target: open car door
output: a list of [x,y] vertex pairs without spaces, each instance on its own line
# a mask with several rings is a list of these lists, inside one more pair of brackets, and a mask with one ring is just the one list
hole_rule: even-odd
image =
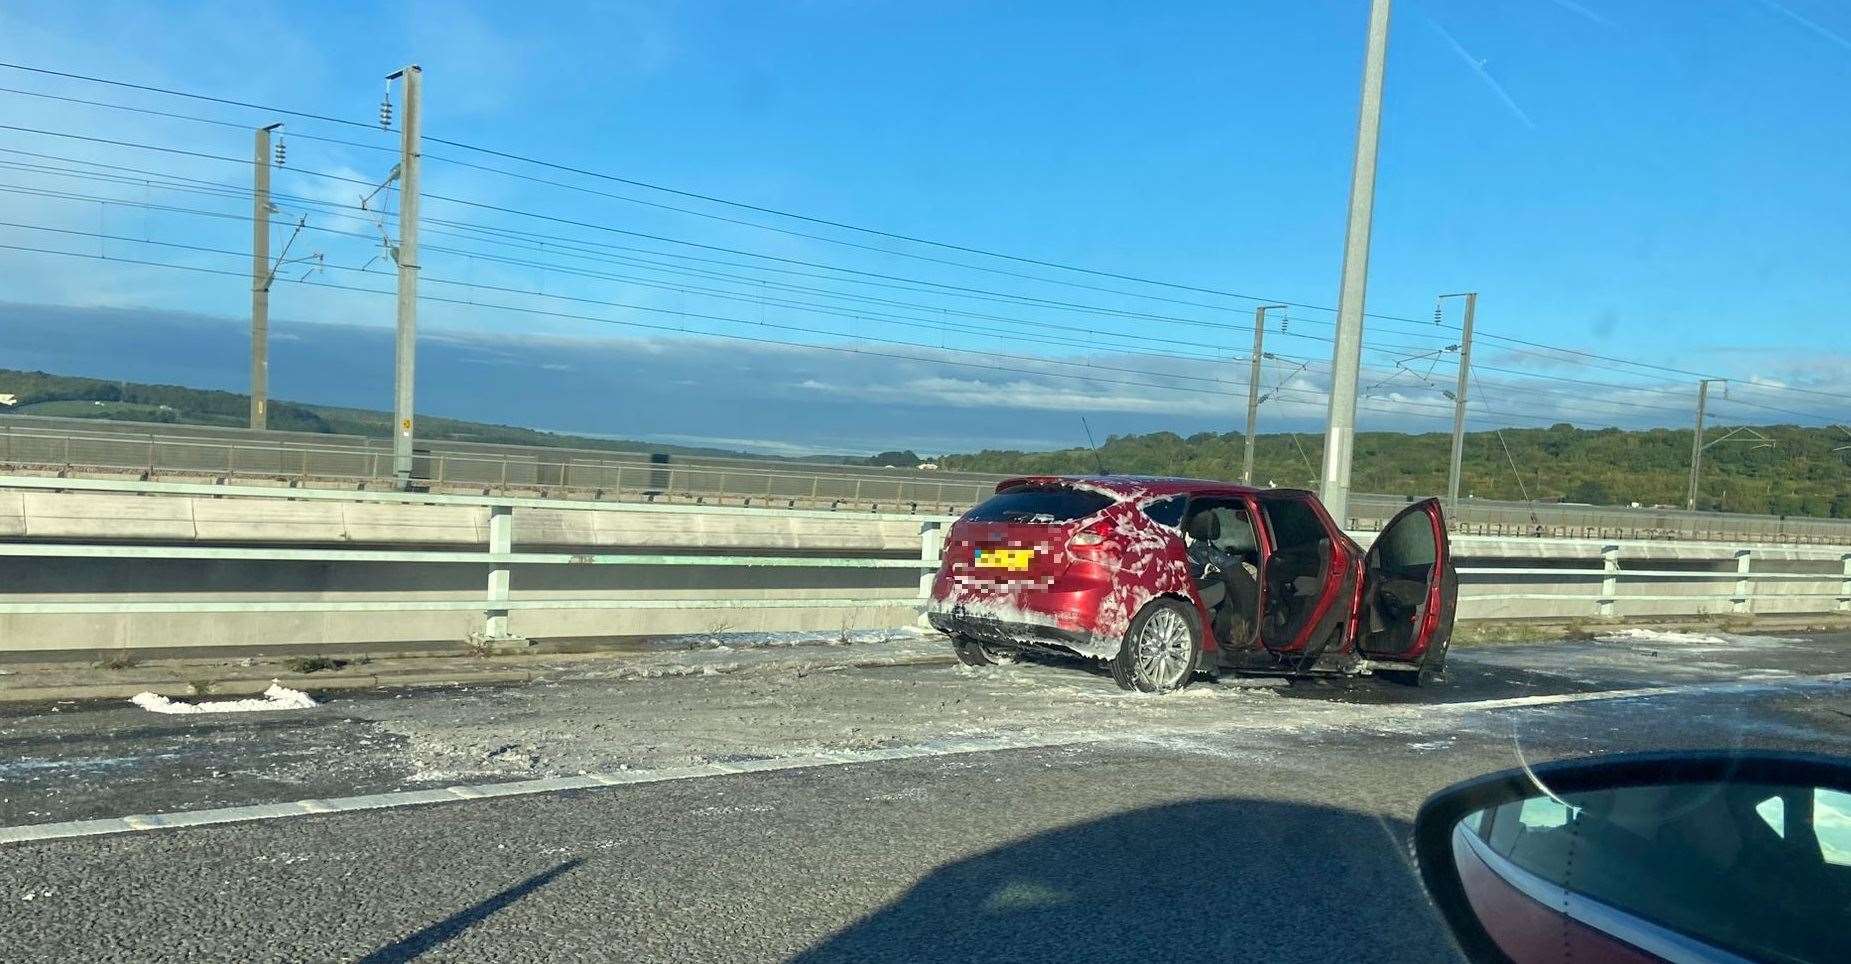
[[1407,506],[1382,529],[1365,555],[1362,591],[1358,598],[1360,610],[1356,615],[1358,651],[1367,658],[1409,663],[1420,661],[1430,649],[1445,649],[1451,633],[1457,601],[1457,574],[1451,560],[1447,528],[1438,499],[1430,499]]

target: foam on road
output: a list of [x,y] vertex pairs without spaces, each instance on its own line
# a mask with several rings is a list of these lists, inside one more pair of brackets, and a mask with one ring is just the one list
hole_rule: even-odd
[[1787,686],[1806,695],[1816,722],[1843,728],[1851,710],[1842,673],[1851,672],[1851,638],[1822,636],[1801,638],[1743,637],[1697,659],[1656,646],[1590,641],[1460,649],[1453,655],[1451,681],[1438,689],[1402,687],[1371,678],[1308,681],[1256,688],[1251,680],[1202,681],[1176,694],[1125,693],[1086,661],[973,667],[918,662],[945,646],[939,638],[790,648],[785,656],[714,675],[703,672],[714,659],[740,656],[707,648],[650,660],[647,679],[597,660],[528,685],[329,695],[321,705],[287,713],[153,715],[123,702],[0,708],[0,828],[71,824],[109,832],[125,814],[152,828],[200,811],[232,821],[243,807],[277,807],[288,817],[347,800],[430,802],[487,794],[483,787],[608,785],[655,773],[663,778],[868,761],[957,750],[1068,746],[1208,733],[1255,746],[1380,734],[1405,744],[1436,747],[1502,713],[1501,733],[1538,714],[1568,711],[1578,702],[1702,692],[1720,695]]
[[[964,754],[1069,746],[1123,740],[1160,742],[1169,738],[1204,738],[1229,731],[1223,727],[1195,725],[1183,728],[1148,728],[1112,732],[1088,731],[1048,737],[937,740],[906,746],[645,770],[591,773],[545,779],[451,786],[440,789],[382,793],[249,806],[224,807],[0,828],[0,844],[256,821],[434,804],[494,797],[521,796],[624,785],[665,782],[744,773],[816,768]],[[1851,680],[1851,672],[1785,679],[1778,682],[1737,681],[1457,702],[1432,706],[1421,723],[1428,730],[1445,718],[1470,713],[1602,701],[1690,695],[1737,695],[1810,686],[1828,686]],[[1375,711],[1387,723],[1409,724],[1408,713],[1385,707]],[[1430,745],[1410,744],[1418,748],[1438,748],[1447,745],[1442,741]]]
[[[817,964],[966,960],[1132,962],[1213,960],[1434,962],[1457,959],[1407,860],[1408,828],[1421,799],[1455,780],[1530,761],[1606,751],[1733,745],[1846,752],[1843,684],[1779,681],[1742,688],[1685,686],[1647,696],[1483,708],[1355,705],[1334,708],[1357,726],[1243,726],[1185,733],[1181,723],[1249,709],[1313,710],[1320,701],[1210,695],[1167,701],[1173,724],[1126,726],[1120,739],[1057,747],[916,757],[712,775],[565,792],[477,798],[464,803],[8,845],[0,944],[22,960],[460,960],[498,964],[556,961],[794,961]],[[992,684],[936,669],[914,671],[969,688]],[[736,699],[730,687],[705,688],[708,699]]]

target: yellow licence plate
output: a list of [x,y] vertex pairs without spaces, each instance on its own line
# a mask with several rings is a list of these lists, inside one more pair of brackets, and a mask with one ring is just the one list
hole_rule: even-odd
[[976,553],[974,563],[979,567],[1004,569],[1010,571],[1027,571],[1033,556],[1033,549],[979,549]]

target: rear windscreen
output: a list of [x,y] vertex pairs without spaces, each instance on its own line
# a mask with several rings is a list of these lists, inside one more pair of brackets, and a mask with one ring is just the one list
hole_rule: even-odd
[[971,510],[964,518],[970,521],[1018,523],[1056,523],[1077,520],[1091,515],[1114,503],[1111,498],[1095,493],[1063,488],[1015,489],[997,494]]

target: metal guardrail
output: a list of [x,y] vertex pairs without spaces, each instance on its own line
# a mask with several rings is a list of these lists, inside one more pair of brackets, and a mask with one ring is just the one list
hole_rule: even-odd
[[[1470,566],[1458,568],[1462,582],[1496,576],[1569,581],[1571,585],[1599,582],[1595,592],[1465,592],[1463,584],[1459,604],[1462,609],[1475,602],[1518,601],[1572,602],[1584,607],[1579,612],[1565,611],[1546,614],[1561,617],[1615,617],[1619,602],[1680,602],[1702,608],[1686,615],[1706,615],[1709,603],[1725,604],[1731,614],[1750,615],[1757,599],[1779,600],[1812,599],[1830,600],[1832,604],[1808,612],[1851,612],[1851,546],[1812,551],[1800,550],[1800,560],[1838,564],[1837,572],[1827,569],[1815,572],[1754,570],[1755,548],[1735,549],[1733,570],[1623,568],[1623,545],[1608,543],[1583,544],[1584,550],[1598,544],[1601,568]],[[1622,584],[1633,581],[1732,582],[1726,591],[1711,593],[1622,593]],[[1786,582],[1824,584],[1837,581],[1834,590],[1815,591],[1765,590],[1761,584]],[[1714,551],[1714,546],[1693,545],[1686,548]],[[1656,544],[1650,548],[1674,549],[1676,545]]]
[[[921,554],[915,559],[719,554],[587,553],[516,552],[513,548],[513,514],[520,508],[595,512],[716,513],[746,518],[768,516],[845,518],[840,512],[810,512],[742,507],[691,507],[387,492],[350,492],[94,480],[0,478],[0,488],[48,489],[247,498],[257,500],[326,500],[354,502],[483,506],[489,510],[485,551],[411,551],[392,549],[349,549],[0,542],[0,557],[225,561],[230,562],[320,562],[487,565],[486,591],[479,599],[255,600],[232,598],[108,601],[89,600],[13,602],[0,595],[0,615],[240,614],[251,613],[478,611],[483,613],[482,641],[509,640],[508,613],[518,610],[782,609],[861,609],[919,605],[939,564],[942,529],[951,517],[860,513],[848,517],[873,522],[900,521],[921,526]],[[822,569],[910,569],[923,572],[918,597],[646,599],[626,598],[512,598],[512,569],[530,566],[735,567]]]
[[[483,598],[475,600],[283,601],[207,600],[0,602],[0,614],[63,614],[480,611],[485,614],[485,639],[505,638],[508,611],[527,609],[779,609],[892,608],[904,601],[896,598],[700,599],[509,599],[511,566],[564,565],[838,568],[897,568],[923,571],[922,593],[938,564],[937,521],[925,524],[921,559],[846,558],[709,555],[525,553],[495,548],[502,539],[492,532],[487,552],[412,552],[392,550],[258,549],[183,546],[143,546],[0,543],[0,556],[50,558],[122,558],[172,560],[406,563],[458,563],[490,566],[489,587]],[[1834,600],[1837,611],[1851,611],[1851,550],[1841,554],[1842,572],[1755,572],[1750,567],[1751,551],[1739,552],[1736,571],[1621,569],[1619,546],[1602,546],[1607,566],[1597,569],[1485,566],[1459,568],[1463,581],[1489,576],[1541,577],[1598,583],[1598,592],[1461,592],[1461,609],[1483,601],[1528,600],[1581,604],[1547,614],[1554,617],[1613,616],[1615,604],[1625,601],[1674,601],[1694,604],[1726,603],[1732,613],[1749,614],[1757,598],[1818,598]],[[1622,593],[1621,583],[1635,580],[1723,581],[1735,584],[1714,594]],[[1836,591],[1763,592],[1760,583],[1781,581],[1840,582]]]
[[[908,508],[914,511],[957,512],[984,499],[1004,476],[836,465],[432,440],[420,444],[414,472],[435,487],[538,492],[614,501],[680,501],[816,507]],[[144,424],[0,414],[0,465],[67,474],[134,473],[145,479],[207,475],[222,479],[281,480],[303,487],[380,485],[391,477],[390,441],[366,437],[187,426],[183,431],[154,431]],[[1458,534],[1599,539],[1657,539],[1830,545],[1851,544],[1851,520],[1843,520],[1467,499],[1449,512]],[[1406,497],[1358,493],[1352,496],[1349,528],[1375,530],[1410,500]]]

